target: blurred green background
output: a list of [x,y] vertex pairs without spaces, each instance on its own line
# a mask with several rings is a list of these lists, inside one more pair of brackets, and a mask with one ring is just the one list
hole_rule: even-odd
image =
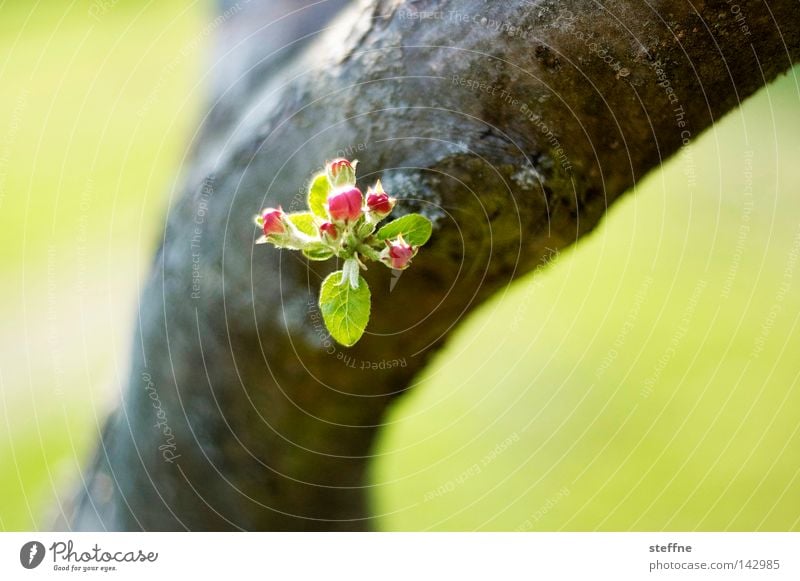
[[[374,506],[386,530],[800,530],[800,329],[800,94],[797,68],[731,114],[616,205],[600,228],[536,275],[525,277],[469,319],[415,388],[392,412],[372,474]],[[0,242],[4,251],[0,269],[0,530],[47,529],[59,511],[59,501],[75,486],[102,422],[123,386],[137,294],[163,224],[163,209],[202,108],[204,67],[212,38],[201,31],[213,12],[209,3],[120,1],[116,2],[0,2]]]

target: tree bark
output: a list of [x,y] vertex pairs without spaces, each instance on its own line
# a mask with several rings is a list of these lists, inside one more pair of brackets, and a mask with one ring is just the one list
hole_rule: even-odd
[[[795,1],[588,1],[383,0],[351,7],[330,30],[278,51],[265,38],[287,29],[299,38],[309,25],[288,25],[297,15],[270,26],[270,14],[242,12],[225,23],[222,34],[233,55],[216,61],[213,105],[193,146],[180,194],[171,200],[162,243],[140,301],[128,386],[118,411],[110,418],[84,490],[66,524],[75,529],[172,530],[349,530],[370,528],[369,487],[365,478],[372,446],[388,406],[402,394],[464,316],[493,294],[594,228],[612,202],[681,147],[689,157],[694,137],[792,64],[800,53],[800,22]],[[372,317],[364,338],[351,350],[334,345],[325,334],[315,302],[320,283],[335,264],[306,262],[294,253],[257,246],[252,217],[265,205],[300,211],[306,204],[299,192],[324,161],[338,156],[358,158],[361,181],[382,177],[385,189],[400,199],[400,211],[420,211],[435,223],[434,236],[399,280],[382,267],[365,273],[373,293]]]

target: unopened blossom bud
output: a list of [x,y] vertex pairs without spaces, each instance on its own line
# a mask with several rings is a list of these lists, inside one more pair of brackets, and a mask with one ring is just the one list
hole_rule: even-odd
[[351,162],[344,158],[340,158],[328,163],[326,169],[327,176],[330,183],[333,188],[339,188],[345,186],[355,186],[356,180],[355,167],[358,161]]
[[388,195],[383,189],[379,179],[374,189],[370,188],[367,192],[367,205],[368,209],[376,218],[380,219],[390,214],[396,202],[396,200]]
[[265,236],[285,234],[287,230],[285,222],[286,218],[285,215],[281,209],[267,208],[262,213],[262,225]]
[[361,191],[355,187],[348,187],[334,191],[327,199],[328,212],[333,222],[338,222],[355,221],[362,215],[363,195]]
[[326,222],[319,226],[319,231],[322,238],[329,241],[334,241],[338,238],[339,234],[337,227],[332,223],[330,222]]
[[381,261],[389,267],[397,270],[401,270],[407,268],[416,252],[414,248],[403,240],[402,235],[395,240],[391,241],[387,241],[387,247],[381,253]]

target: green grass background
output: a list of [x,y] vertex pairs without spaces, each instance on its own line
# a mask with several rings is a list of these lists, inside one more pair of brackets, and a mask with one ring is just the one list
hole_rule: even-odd
[[[800,530],[800,359],[800,264],[800,95],[796,70],[756,96],[643,182],[612,210],[600,228],[539,273],[524,278],[475,314],[388,418],[391,425],[376,450],[372,493],[381,528],[392,530]],[[93,2],[7,2],[0,4],[0,243],[3,250],[0,266],[0,530],[48,529],[65,491],[79,483],[79,473],[103,420],[123,386],[136,297],[161,227],[166,200],[200,111],[209,38],[200,34],[211,10],[205,3],[118,1],[96,19],[89,14]]]

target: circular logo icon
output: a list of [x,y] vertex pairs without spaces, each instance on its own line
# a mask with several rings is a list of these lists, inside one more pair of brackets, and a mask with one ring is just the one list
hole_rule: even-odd
[[23,567],[27,569],[33,569],[40,565],[45,556],[45,548],[43,544],[37,541],[30,541],[23,545],[20,551],[20,561]]

